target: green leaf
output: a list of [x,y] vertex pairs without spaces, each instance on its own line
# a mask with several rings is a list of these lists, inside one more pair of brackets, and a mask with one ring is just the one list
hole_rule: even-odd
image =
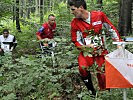
[[15,94],[13,93],[9,94],[8,95],[3,97],[2,100],[13,100],[17,99]]

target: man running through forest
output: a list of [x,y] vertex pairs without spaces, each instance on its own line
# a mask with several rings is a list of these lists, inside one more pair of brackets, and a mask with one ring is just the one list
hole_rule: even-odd
[[0,37],[0,55],[2,55],[7,52],[12,52],[15,48],[17,45],[17,41],[15,37],[16,36],[14,36],[10,34],[9,35],[9,30],[8,29],[4,29],[3,32],[2,36],[1,34]]
[[[92,92],[92,95],[96,95],[96,91],[94,88],[92,81],[90,71],[87,69],[90,67],[94,64],[95,61],[98,66],[97,71],[98,71],[97,75],[98,81],[98,83],[100,90],[104,90],[106,89],[105,78],[105,73],[101,71],[103,64],[104,66],[105,59],[104,57],[108,52],[105,47],[104,42],[105,42],[103,37],[102,35],[102,31],[103,27],[106,28],[108,33],[112,34],[112,39],[115,41],[121,41],[118,31],[116,29],[112,24],[104,13],[100,11],[90,11],[92,12],[87,11],[87,8],[85,0],[68,0],[68,4],[70,7],[72,14],[76,17],[72,20],[71,25],[71,37],[72,41],[79,50],[81,50],[81,51],[78,57],[79,70],[81,77],[81,78],[85,84],[88,90]],[[84,55],[84,51],[85,51],[88,50],[87,52],[91,54],[88,55]],[[86,49],[87,48],[89,49]]]
[[41,43],[42,45],[47,47],[48,45],[48,43],[46,43],[48,41],[49,41],[54,38],[55,28],[56,30],[56,24],[55,19],[56,19],[54,15],[52,14],[51,13],[48,17],[48,22],[45,22],[42,26],[38,31],[36,34],[36,35],[38,39],[38,40],[47,39],[44,41],[46,41],[44,44],[44,42]]

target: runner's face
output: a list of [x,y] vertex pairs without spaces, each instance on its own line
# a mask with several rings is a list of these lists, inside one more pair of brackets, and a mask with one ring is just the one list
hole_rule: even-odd
[[74,6],[70,6],[71,12],[76,18],[82,18],[82,14],[80,6],[79,8],[78,8]]
[[48,20],[48,21],[51,26],[54,25],[55,21],[56,18],[54,16],[50,16]]
[[7,38],[9,34],[8,32],[4,32],[3,35],[6,39]]

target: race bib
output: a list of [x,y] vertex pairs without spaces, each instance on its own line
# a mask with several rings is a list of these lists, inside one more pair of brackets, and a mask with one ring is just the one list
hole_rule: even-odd
[[86,44],[87,45],[92,44],[96,47],[100,45],[103,45],[101,37],[96,36],[92,36],[88,37],[88,36],[84,39]]
[[87,45],[91,44],[91,40],[92,42],[91,38],[84,38],[86,45]]
[[5,52],[10,51],[9,46],[9,44],[2,44],[1,47],[4,51]]

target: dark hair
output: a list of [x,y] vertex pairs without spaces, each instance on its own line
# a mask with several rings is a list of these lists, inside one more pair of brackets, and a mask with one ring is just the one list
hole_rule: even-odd
[[9,33],[9,30],[7,29],[3,29],[3,34],[5,32]]
[[54,14],[49,14],[48,19],[50,18],[50,16],[56,17],[55,16]]
[[86,2],[85,0],[68,0],[68,5],[70,6],[74,6],[78,8],[81,6],[83,6],[84,9],[87,9]]

